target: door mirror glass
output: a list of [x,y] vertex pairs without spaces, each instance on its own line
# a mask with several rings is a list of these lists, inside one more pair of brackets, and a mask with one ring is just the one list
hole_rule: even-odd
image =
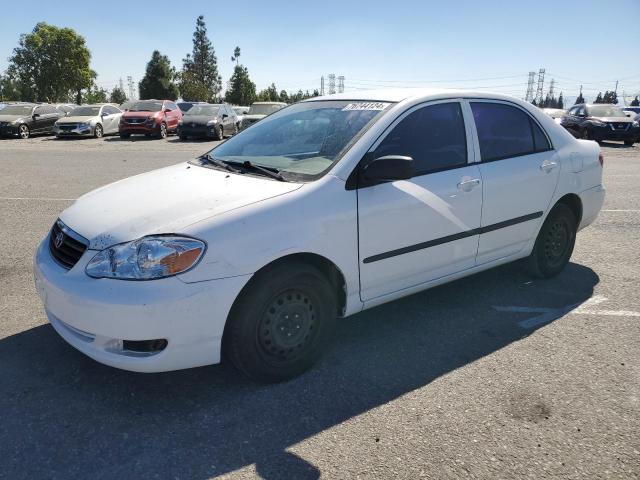
[[223,114],[222,115],[222,119],[225,119],[229,117],[229,115],[225,113]]
[[32,115],[33,119],[35,119],[41,116],[40,115],[39,113],[35,113]]
[[412,178],[414,172],[413,165],[413,160],[410,156],[389,155],[381,157],[375,159],[364,167],[363,172],[364,178],[369,181],[383,181],[406,180]]

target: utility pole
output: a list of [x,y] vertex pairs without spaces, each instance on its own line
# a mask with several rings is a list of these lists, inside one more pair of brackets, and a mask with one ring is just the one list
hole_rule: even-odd
[[618,80],[616,80],[615,93],[617,97],[617,93],[618,83],[619,83]]
[[322,76],[321,77],[320,90],[320,94],[321,96],[325,95],[325,79],[324,75]]
[[529,102],[533,100],[533,87],[535,79],[535,71],[530,71],[528,75],[528,81],[527,88],[525,96],[525,101]]
[[341,76],[338,76],[338,93],[343,93],[344,91],[344,81],[345,77],[343,75],[339,75]]
[[538,79],[536,95],[536,104],[540,104],[544,101],[543,94],[544,82],[545,70],[544,68],[540,68],[538,74]]
[[549,97],[552,98],[554,97],[554,86],[555,80],[552,78],[550,82],[549,92]]
[[119,86],[120,90],[124,93],[124,89],[123,80],[121,76],[119,79]]

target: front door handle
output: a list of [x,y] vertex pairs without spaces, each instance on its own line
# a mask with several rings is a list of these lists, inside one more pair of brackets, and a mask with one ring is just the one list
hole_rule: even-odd
[[541,170],[548,173],[552,170],[557,166],[557,162],[546,160],[539,166]]
[[476,179],[465,179],[461,181],[457,184],[458,189],[465,191],[469,191],[475,187],[480,185],[481,182],[480,179],[474,178]]

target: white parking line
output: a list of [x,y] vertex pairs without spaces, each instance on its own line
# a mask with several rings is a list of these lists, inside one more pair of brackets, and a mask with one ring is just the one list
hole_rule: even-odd
[[608,316],[631,317],[640,317],[640,312],[625,310],[600,310],[594,307],[607,301],[606,297],[597,294],[581,304],[574,304],[559,308],[530,307],[512,306],[492,306],[494,310],[501,312],[528,313],[538,314],[530,318],[518,322],[518,325],[523,328],[532,328],[542,324],[548,323],[565,315],[589,315]]
[[640,212],[640,209],[603,209],[600,211],[605,212]]

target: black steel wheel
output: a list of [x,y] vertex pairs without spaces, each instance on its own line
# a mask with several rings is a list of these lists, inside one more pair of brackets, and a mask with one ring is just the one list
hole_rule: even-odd
[[336,316],[336,301],[332,285],[320,270],[310,265],[292,262],[282,264],[257,274],[245,288],[236,301],[226,325],[223,341],[224,353],[239,370],[251,378],[263,382],[274,382],[286,380],[300,374],[312,366],[322,353],[331,336]]
[[538,235],[532,252],[528,260],[531,273],[537,277],[546,278],[552,277],[560,273],[568,263],[574,248],[577,228],[577,220],[572,210],[566,205],[558,204],[552,210],[543,224]]

